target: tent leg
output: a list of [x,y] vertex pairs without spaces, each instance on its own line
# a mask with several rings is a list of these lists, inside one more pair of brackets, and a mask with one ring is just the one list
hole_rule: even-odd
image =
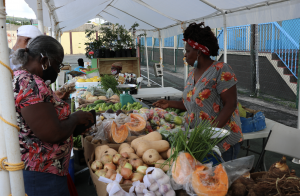
[[145,33],[145,46],[146,58],[147,72],[148,82],[147,87],[151,87],[150,83],[149,68],[148,57],[147,42],[146,31]]
[[[17,124],[15,107],[15,103],[13,94],[12,79],[11,72],[4,66],[0,64],[0,93],[1,98],[0,101],[0,116],[11,123],[15,125]],[[21,161],[20,153],[19,138],[17,129],[7,124],[0,120],[0,158],[7,157],[7,162],[12,163],[20,163]],[[19,170],[11,172],[4,171],[0,171],[0,189],[1,195],[9,195],[10,193],[14,196],[24,196],[25,192],[23,176],[23,170]],[[3,0],[0,0],[0,26],[3,28],[0,28],[0,60],[5,64],[9,66],[9,52],[7,48],[8,46],[6,26],[6,18],[5,5]]]
[[[163,64],[162,49],[162,40],[161,35],[159,30],[159,43],[160,57],[160,63],[162,71],[163,74]],[[161,76],[162,82],[162,86],[160,87],[164,88],[164,84],[163,75]]]
[[42,33],[43,34],[44,34],[44,30],[43,19],[43,1],[41,0],[37,0],[37,14],[38,24],[38,28]]
[[258,52],[259,48],[258,43],[259,45],[258,30],[258,26],[256,23],[255,28],[255,56],[256,72],[256,96],[259,97],[260,84],[259,81],[259,57]]
[[223,14],[223,19],[224,33],[224,62],[227,63],[227,27],[226,18],[226,14]]

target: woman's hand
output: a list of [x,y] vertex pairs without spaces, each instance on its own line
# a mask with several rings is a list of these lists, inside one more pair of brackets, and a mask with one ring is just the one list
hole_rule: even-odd
[[70,92],[62,92],[58,90],[54,92],[58,98],[65,100],[69,98],[70,94]]
[[88,126],[91,120],[92,123],[94,123],[94,121],[92,113],[88,112],[85,112],[80,110],[75,112],[71,115],[77,116],[75,117],[79,120],[77,121],[78,125],[80,124],[85,124],[83,125]]
[[158,101],[154,103],[153,104],[153,105],[160,108],[165,109],[170,107],[169,101],[164,99]]

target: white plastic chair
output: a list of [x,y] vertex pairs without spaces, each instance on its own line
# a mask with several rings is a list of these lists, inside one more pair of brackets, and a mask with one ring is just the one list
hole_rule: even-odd
[[256,165],[255,170],[256,171],[261,162],[264,157],[265,151],[269,151],[277,153],[296,158],[300,159],[300,129],[289,127],[279,123],[276,123],[271,130],[266,142],[266,145],[259,157],[258,161]]

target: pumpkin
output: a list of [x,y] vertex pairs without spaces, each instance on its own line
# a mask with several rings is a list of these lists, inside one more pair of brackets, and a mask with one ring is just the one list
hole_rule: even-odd
[[136,144],[140,141],[142,140],[153,141],[157,141],[162,140],[162,136],[159,132],[155,131],[153,132],[152,132],[144,136],[140,137],[139,137],[135,139],[131,142],[131,146],[136,150],[137,148]]
[[124,124],[128,127],[128,128],[130,131],[131,135],[139,135],[143,134],[146,127],[146,121],[143,117],[138,114],[131,113],[130,116],[131,120],[132,121]]
[[172,177],[177,184],[182,184],[182,185],[186,183],[187,177],[188,176],[192,174],[194,170],[196,165],[196,161],[195,160],[189,153],[185,152],[186,153],[180,153],[176,159],[176,162],[173,164],[172,169]]
[[110,133],[108,139],[109,137],[109,141],[115,143],[122,143],[127,139],[129,132],[127,126],[123,125],[122,124],[119,128],[115,122],[112,123],[112,124]]
[[192,177],[192,186],[195,192],[198,196],[204,196],[208,195],[213,196],[225,196],[227,193],[229,184],[228,181],[228,177],[226,172],[224,168],[220,163],[219,165],[215,167],[213,174],[210,174],[205,170],[208,169],[204,166],[197,167],[195,171],[193,172]]

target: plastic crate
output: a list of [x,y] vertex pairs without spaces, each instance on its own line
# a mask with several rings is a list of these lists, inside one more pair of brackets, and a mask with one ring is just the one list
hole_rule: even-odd
[[86,88],[92,86],[98,86],[102,83],[98,82],[76,82],[75,84],[77,89],[78,88]]

